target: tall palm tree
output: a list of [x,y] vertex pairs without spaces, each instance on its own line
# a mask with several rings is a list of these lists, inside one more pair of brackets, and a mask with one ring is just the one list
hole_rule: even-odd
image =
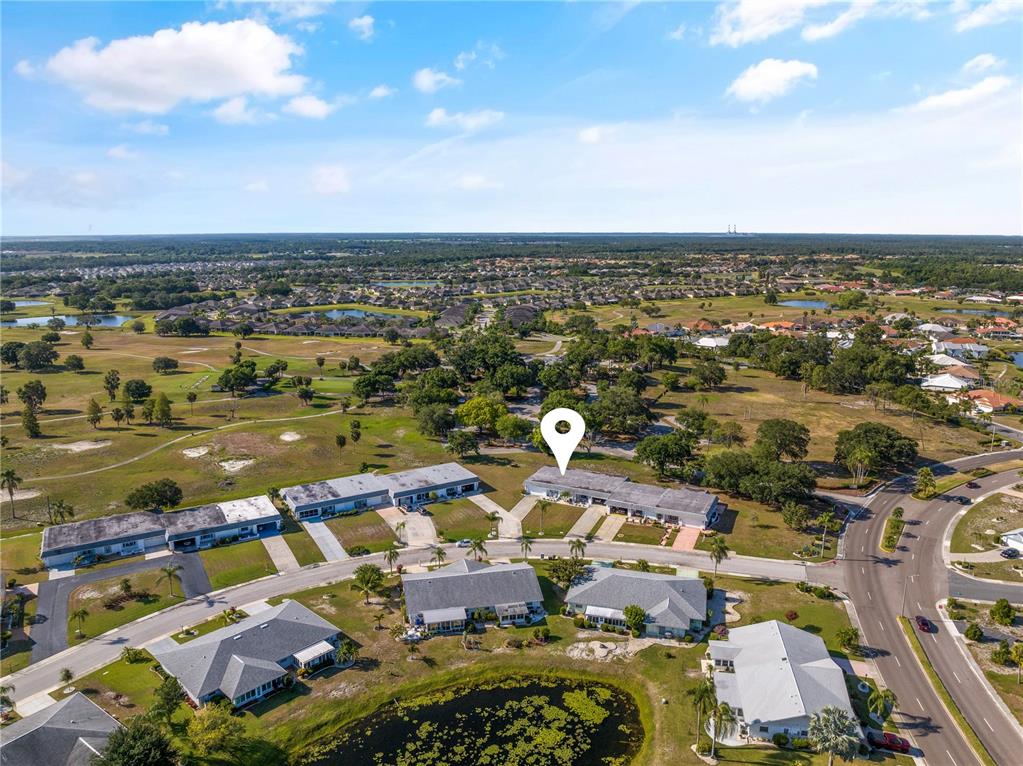
[[536,504],[539,511],[540,519],[540,536],[542,537],[544,533],[544,514],[551,504],[548,500],[542,499]]
[[364,603],[368,606],[370,594],[379,590],[383,583],[383,574],[378,566],[371,564],[361,564],[355,571],[351,589],[360,592],[364,595]]
[[399,550],[393,543],[384,551],[384,559],[389,567],[389,573],[393,571],[394,566],[397,562],[399,557]]
[[811,716],[808,731],[808,738],[811,745],[818,753],[828,753],[828,766],[833,766],[834,758],[836,754],[846,760],[851,759],[859,750],[859,739],[857,735],[857,727],[846,711],[834,706],[826,706],[817,713]]
[[84,620],[89,616],[89,612],[86,608],[82,607],[71,613],[70,617],[76,621],[78,625],[77,629],[77,633],[79,636],[83,635],[83,630]]
[[165,581],[168,583],[168,595],[173,598],[174,592],[174,582],[180,583],[182,579],[179,572],[183,567],[177,564],[169,564],[160,568],[160,574],[157,580],[157,585]]
[[475,558],[478,561],[487,556],[487,551],[483,538],[475,538],[471,540],[468,550]]
[[868,696],[867,704],[869,712],[875,715],[879,720],[883,720],[888,712],[894,709],[897,704],[897,697],[893,691],[889,689],[880,689],[874,688]]
[[491,533],[493,537],[497,537],[499,527],[500,515],[495,512],[489,512],[485,515],[487,520],[491,526]]
[[715,704],[716,698],[713,682],[708,678],[703,678],[697,685],[686,692],[692,699],[697,715],[696,738],[696,748],[699,752],[699,746],[702,730],[702,717],[705,709]]
[[335,436],[335,442],[338,448],[339,452],[339,460],[343,459],[342,458],[342,451],[346,444],[347,440],[344,434],[338,433]]
[[433,552],[431,560],[440,565],[445,561],[446,557],[446,551],[440,546],[436,546],[433,548]]
[[404,535],[407,526],[405,521],[399,521],[395,526],[395,531],[397,535],[400,542],[405,542]]
[[584,539],[580,538],[574,538],[570,543],[569,548],[571,556],[578,559],[584,556],[586,548],[586,543]]
[[723,536],[717,535],[711,538],[709,555],[714,563],[714,578],[716,576],[720,562],[727,559],[730,550]]
[[522,536],[520,539],[520,548],[526,561],[528,561],[528,556],[532,549],[533,538],[526,536]]
[[11,507],[12,518],[17,518],[15,511],[14,493],[19,487],[23,480],[17,474],[13,468],[5,468],[0,474],[0,488],[8,490]]
[[710,756],[713,760],[715,756],[717,736],[721,736],[722,731],[726,727],[730,728],[737,718],[733,710],[726,702],[719,702],[712,710],[713,728],[711,750]]

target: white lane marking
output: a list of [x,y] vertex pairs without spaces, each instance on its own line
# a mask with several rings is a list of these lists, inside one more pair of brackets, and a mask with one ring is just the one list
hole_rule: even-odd
[[915,554],[914,552],[911,556],[911,560],[914,560],[915,558]]
[[918,608],[918,610],[923,611],[923,609],[919,601],[917,601],[916,604]]
[[955,677],[957,682],[961,684],[962,682],[961,680],[955,671],[951,671],[953,672],[953,676]]
[[935,643],[937,644],[938,642],[935,634],[931,633],[930,636]]
[[861,544],[860,549],[860,553],[863,553],[863,547]]
[[947,754],[953,766],[957,766],[956,762],[949,752],[946,749],[946,754]]
[[898,657],[894,655],[893,656],[894,658],[899,667],[901,668],[901,663]]
[[872,596],[869,591],[867,592],[866,592],[868,596],[868,599],[872,600]]
[[986,719],[982,717],[982,719],[989,729],[993,732],[995,731],[991,725]]
[[920,698],[915,698],[917,703],[921,710],[923,710],[923,708],[922,704],[919,699]]
[[878,623],[881,628],[882,631],[886,631],[885,630],[884,624],[879,621]]
[[861,565],[861,574],[864,574],[865,576],[865,570]]

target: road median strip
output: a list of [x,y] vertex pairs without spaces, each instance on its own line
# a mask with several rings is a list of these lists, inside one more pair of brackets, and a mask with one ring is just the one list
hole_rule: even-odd
[[908,618],[899,615],[899,623],[916,658],[930,681],[932,686],[971,748],[985,766],[998,766],[962,713],[938,675],[926,654]]

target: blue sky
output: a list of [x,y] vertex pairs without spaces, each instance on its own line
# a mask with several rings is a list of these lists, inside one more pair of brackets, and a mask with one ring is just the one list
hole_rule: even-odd
[[507,3],[151,2],[2,4],[3,233],[7,235],[289,231],[718,231],[733,223],[747,231],[1022,233],[1023,199],[1021,144],[1021,0],[832,3],[825,0],[743,0],[720,3]]

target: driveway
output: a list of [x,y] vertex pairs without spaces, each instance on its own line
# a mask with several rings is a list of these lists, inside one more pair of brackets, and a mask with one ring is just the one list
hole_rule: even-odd
[[[391,506],[375,510],[408,547],[431,547],[437,542],[436,530],[431,518],[418,513],[406,513],[395,507]],[[399,533],[396,526],[403,521],[405,525],[403,531]]]
[[607,513],[606,506],[598,505],[590,505],[577,520],[566,534],[565,538],[585,538],[590,531]]
[[288,572],[298,570],[300,566],[296,558],[283,537],[279,534],[275,534],[268,536],[262,536],[262,541],[275,566],[279,572]]
[[614,514],[609,514],[594,535],[594,541],[607,542],[613,541],[615,537],[624,525],[627,519],[624,515]]
[[339,561],[347,559],[348,555],[330,529],[323,521],[308,521],[301,524],[317,545],[328,562]]
[[128,563],[120,566],[81,573],[73,576],[39,583],[36,618],[31,627],[30,637],[34,642],[32,650],[32,664],[67,648],[68,602],[73,590],[82,585],[111,578],[122,577],[175,564],[180,566],[181,587],[187,599],[212,591],[212,587],[202,564],[201,557],[195,553],[181,554],[175,553],[170,556]]
[[522,536],[521,520],[485,495],[472,495],[468,499],[487,513],[496,513],[499,517],[499,537],[517,539]]

